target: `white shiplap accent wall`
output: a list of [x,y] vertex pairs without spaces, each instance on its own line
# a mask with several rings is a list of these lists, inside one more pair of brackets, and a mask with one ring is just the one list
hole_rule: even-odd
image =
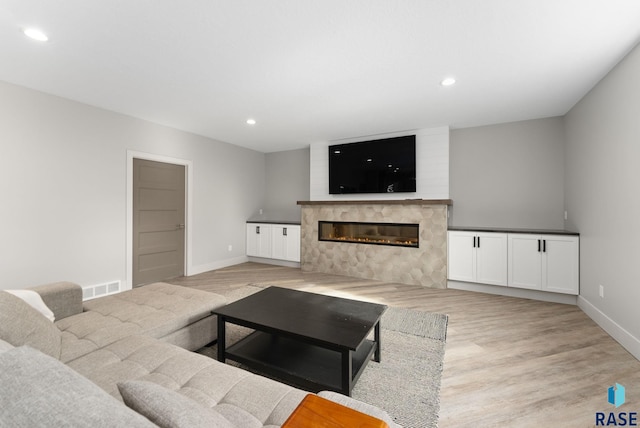
[[[378,200],[401,199],[449,199],[449,127],[441,127],[408,132],[404,132],[363,137],[337,141],[312,143],[310,147],[310,200]],[[416,167],[417,191],[412,193],[368,194],[330,195],[328,183],[328,145],[339,144],[416,134]]]

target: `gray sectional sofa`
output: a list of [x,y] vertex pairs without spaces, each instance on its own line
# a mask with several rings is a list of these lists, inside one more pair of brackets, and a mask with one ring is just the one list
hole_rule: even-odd
[[[23,300],[7,292],[0,291],[0,427],[67,426],[101,426],[232,427],[279,427],[308,393],[292,387],[219,362],[194,351],[216,339],[216,318],[210,311],[226,303],[224,296],[168,284],[158,283],[82,303],[82,289],[77,284],[63,282],[33,288],[55,315],[54,323]],[[322,396],[384,420],[391,426],[396,426],[388,415],[380,409],[332,392],[320,392]]]

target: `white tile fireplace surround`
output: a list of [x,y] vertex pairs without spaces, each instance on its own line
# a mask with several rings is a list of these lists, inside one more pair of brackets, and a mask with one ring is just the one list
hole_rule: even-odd
[[[348,201],[298,201],[302,208],[301,235],[301,267],[302,271],[332,273],[349,276],[437,288],[446,288],[447,280],[447,207],[452,204],[451,200],[419,200]],[[419,224],[419,242],[418,247],[347,242],[323,241],[319,240],[319,221],[328,222],[355,222],[397,224]]]

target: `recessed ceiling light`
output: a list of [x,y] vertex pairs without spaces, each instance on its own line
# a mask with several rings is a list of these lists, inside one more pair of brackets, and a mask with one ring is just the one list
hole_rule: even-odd
[[27,28],[23,31],[26,36],[27,36],[32,39],[43,42],[48,41],[48,37],[45,33],[38,29],[34,28]]
[[456,82],[455,78],[449,77],[450,78],[445,78],[445,79],[441,81],[441,85],[444,86],[450,86],[455,84]]
[[251,119],[247,119],[246,122],[249,125],[255,125],[257,120],[249,118]]

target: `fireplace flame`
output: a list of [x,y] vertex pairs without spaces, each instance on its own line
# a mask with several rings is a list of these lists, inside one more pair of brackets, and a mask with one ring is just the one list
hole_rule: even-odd
[[319,224],[319,240],[324,241],[346,242],[351,243],[373,244],[419,248],[418,230],[419,226],[416,224],[397,224],[375,223],[343,222],[329,222],[321,221]]

